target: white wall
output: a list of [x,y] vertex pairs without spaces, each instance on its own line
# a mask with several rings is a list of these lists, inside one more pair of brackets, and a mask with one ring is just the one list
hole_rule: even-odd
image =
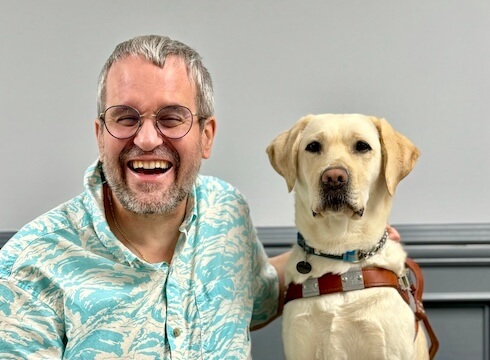
[[264,149],[274,137],[306,113],[353,112],[383,116],[420,147],[422,155],[416,169],[399,187],[391,221],[395,223],[466,223],[490,221],[490,162],[488,154],[490,127],[488,106],[490,99],[490,4],[487,0],[375,1],[264,1],[256,0],[172,1],[152,0],[140,1],[0,1],[0,85],[1,123],[0,230],[15,230],[36,216],[81,192],[84,169],[97,157],[94,130],[96,83],[100,68],[117,43],[137,35],[151,33],[165,34],[185,42],[200,51],[214,79],[219,127],[213,155],[204,165],[203,172],[216,175],[233,183],[248,197],[256,226],[293,226],[292,196],[287,194],[285,183],[269,165]]

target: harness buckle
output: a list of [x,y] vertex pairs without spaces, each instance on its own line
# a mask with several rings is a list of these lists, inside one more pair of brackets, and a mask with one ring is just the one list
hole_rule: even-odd
[[405,291],[410,290],[411,288],[411,281],[409,275],[408,270],[406,270],[405,274],[402,276],[398,278],[399,284],[402,290]]

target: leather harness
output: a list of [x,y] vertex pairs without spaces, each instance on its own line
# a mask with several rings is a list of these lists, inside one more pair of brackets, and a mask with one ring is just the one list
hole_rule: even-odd
[[[433,359],[439,347],[439,342],[430,324],[422,302],[422,296],[424,288],[424,280],[422,272],[419,266],[413,259],[407,258],[405,263],[407,270],[407,275],[399,277],[393,272],[389,270],[375,267],[358,269],[340,275],[329,273],[325,274],[319,278],[311,278],[307,280],[302,284],[289,284],[285,299],[285,303],[295,299],[341,292],[357,290],[374,287],[390,287],[396,289],[407,304],[414,310],[416,335],[419,327],[419,322],[422,321],[431,342],[429,353],[430,359]],[[413,274],[416,280],[415,285],[411,280],[409,273]]]

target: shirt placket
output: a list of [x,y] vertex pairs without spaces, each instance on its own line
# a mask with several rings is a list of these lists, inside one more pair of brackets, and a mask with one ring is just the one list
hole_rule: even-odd
[[[181,259],[181,248],[174,255],[174,259],[169,269],[169,274],[166,287],[167,310],[166,325],[166,331],[169,345],[173,359],[186,359],[191,358],[190,349],[192,341],[191,325],[186,317],[188,311],[189,303],[192,299],[189,298],[190,290],[188,287],[188,280],[185,275],[189,273],[188,268],[191,265]],[[186,244],[187,238],[187,231],[181,228],[181,240],[181,244]]]
[[[179,283],[175,275],[175,270],[171,267],[166,287],[167,299],[167,308],[166,327],[166,331],[171,352],[175,355],[179,354],[183,356],[185,355],[187,333],[183,313],[183,305],[184,301],[179,287]],[[180,358],[179,356],[174,358]]]

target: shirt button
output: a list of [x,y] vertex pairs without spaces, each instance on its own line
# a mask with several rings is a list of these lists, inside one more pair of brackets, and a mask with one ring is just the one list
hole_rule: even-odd
[[173,330],[173,333],[174,337],[179,337],[181,334],[181,330],[178,328],[177,328]]

